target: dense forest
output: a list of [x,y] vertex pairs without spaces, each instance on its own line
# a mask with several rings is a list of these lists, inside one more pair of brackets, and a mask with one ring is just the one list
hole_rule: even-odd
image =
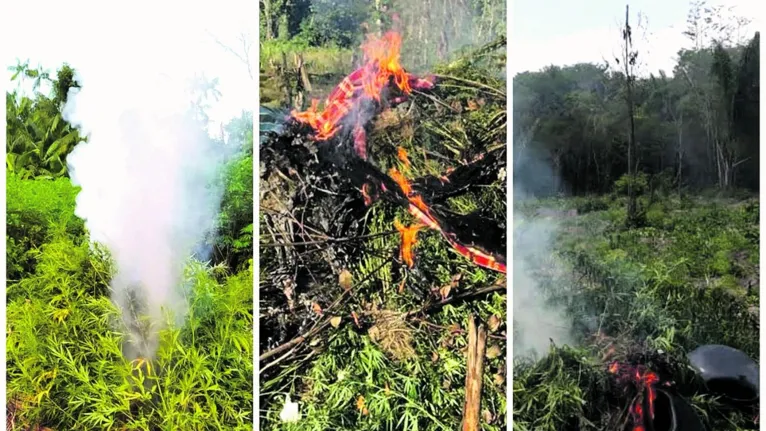
[[514,331],[514,430],[675,429],[671,417],[684,429],[744,430],[758,428],[759,294],[759,49],[759,32],[735,38],[747,18],[724,19],[721,7],[693,1],[688,16],[688,47],[679,50],[674,69],[651,75],[645,62],[647,48],[639,43],[642,31],[633,8],[623,9],[623,23],[614,40],[623,42],[619,54],[601,64],[591,63],[549,67],[517,74],[513,79],[514,221],[513,325]]
[[[759,183],[759,33],[740,42],[717,41],[697,48],[683,49],[678,53],[678,61],[673,70],[645,76],[630,72],[635,140],[634,172],[642,173],[651,189],[662,187],[666,189],[742,188],[757,192]],[[524,72],[514,77],[514,176],[527,192],[540,196],[565,193],[578,195],[609,192],[616,181],[628,172],[628,110],[624,59],[617,58],[606,64],[588,63],[562,67],[550,66],[539,72]],[[538,163],[549,165],[556,176],[531,179]],[[633,63],[639,64],[643,53],[636,51]],[[692,41],[703,37],[689,31]]]
[[361,0],[261,0],[261,12],[260,27],[262,38],[262,55],[270,55],[268,47],[286,43],[303,48],[332,48],[340,50],[354,50],[363,42],[364,32],[390,28],[395,22],[404,35],[403,60],[410,69],[416,70],[432,65],[434,61],[444,61],[450,53],[467,45],[478,46],[506,32],[506,18],[505,3],[494,0],[428,0],[413,2],[401,0],[377,0],[373,2]]
[[[467,430],[499,430],[507,428],[506,371],[506,278],[504,272],[481,266],[465,247],[462,255],[445,238],[456,232],[487,238],[500,245],[492,256],[505,257],[507,140],[506,15],[504,0],[389,1],[329,0],[289,1],[261,1],[260,102],[260,269],[259,288],[260,370],[260,430],[455,430],[464,422]],[[402,46],[389,51],[407,72],[434,82],[402,95],[392,82],[364,128],[367,159],[355,154],[356,140],[341,131],[327,141],[314,139],[311,127],[295,124],[295,112],[305,111],[316,98],[323,108],[334,87],[346,85],[347,78],[368,63],[362,44],[393,33]],[[393,195],[411,182],[434,212],[453,222],[434,229],[421,224]],[[366,177],[376,179],[365,185],[357,181]],[[405,102],[387,102],[404,95]]]
[[[75,70],[66,64],[54,72],[30,67],[28,61],[10,69],[12,85],[22,81],[26,84],[6,93],[7,332],[6,350],[7,380],[7,429],[51,430],[114,429],[252,429],[252,399],[253,363],[252,334],[253,120],[251,112],[244,112],[224,127],[229,141],[236,141],[242,152],[230,159],[221,173],[224,192],[217,222],[217,235],[206,245],[213,250],[210,262],[190,260],[180,281],[189,287],[189,317],[183,326],[170,326],[160,332],[160,347],[155,357],[129,361],[124,354],[126,331],[116,323],[121,310],[112,301],[112,278],[116,269],[109,250],[92,243],[84,221],[75,214],[76,198],[81,189],[70,182],[67,158],[78,144],[89,139],[65,119],[63,109],[72,88],[79,88]],[[104,159],[103,164],[124,165],[124,161]],[[198,124],[199,130],[207,136],[202,122]],[[209,138],[220,145],[222,138]]]

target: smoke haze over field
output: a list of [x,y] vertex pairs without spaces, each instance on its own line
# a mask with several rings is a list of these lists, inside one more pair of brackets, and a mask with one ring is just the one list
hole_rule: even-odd
[[[546,190],[557,185],[558,181],[550,166],[543,160],[528,151],[521,157],[516,158],[518,151],[514,151],[514,210],[513,297],[514,356],[546,356],[552,339],[558,345],[571,344],[572,319],[566,313],[564,307],[550,303],[551,292],[545,288],[538,273],[542,271],[555,271],[555,260],[552,256],[552,242],[559,228],[558,223],[554,220],[543,218],[527,218],[518,211],[518,204],[536,198],[529,190]],[[527,169],[515,169],[524,165]]]
[[514,356],[536,355],[540,357],[547,355],[551,339],[558,345],[571,344],[572,319],[566,315],[565,308],[549,304],[549,294],[536,276],[536,271],[554,269],[544,266],[535,270],[528,262],[546,262],[552,265],[550,241],[558,228],[555,222],[537,219],[524,220],[523,226],[514,233],[513,296]]

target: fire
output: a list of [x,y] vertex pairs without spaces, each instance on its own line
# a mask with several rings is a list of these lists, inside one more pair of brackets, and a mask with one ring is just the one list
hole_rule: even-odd
[[389,169],[389,175],[400,187],[406,196],[410,196],[412,193],[412,188],[410,183],[399,170],[394,167]]
[[[649,407],[649,417],[652,421],[655,415],[654,404],[656,397],[655,385],[660,382],[659,376],[643,365],[633,366],[613,362],[608,367],[609,372],[616,375],[619,380],[630,382],[635,385],[646,400]],[[641,400],[639,396],[630,410],[634,426],[633,431],[645,431],[644,422],[644,413]]]
[[412,197],[411,196],[410,203],[423,212],[428,212],[428,207],[423,200],[421,196],[417,195]]
[[[365,63],[364,65],[346,77],[332,90],[325,103],[324,110],[319,112],[319,100],[313,99],[311,105],[305,112],[292,111],[293,118],[300,122],[310,125],[316,132],[315,138],[321,141],[331,139],[341,128],[341,120],[348,115],[353,113],[362,100],[369,99],[380,102],[384,88],[388,86],[392,78],[397,87],[405,94],[405,98],[396,98],[397,103],[405,100],[413,88],[424,89],[433,89],[433,78],[423,79],[407,73],[400,63],[401,36],[395,32],[389,32],[380,38],[370,35],[362,47]],[[354,148],[361,158],[366,159],[366,134],[362,126],[356,118],[353,122]]]
[[458,253],[467,258],[473,263],[480,266],[504,273],[506,272],[506,265],[499,261],[492,255],[474,247],[468,247],[460,243],[456,238],[454,234],[448,233],[443,230],[436,218],[432,215],[429,207],[420,195],[413,193],[412,187],[410,183],[398,169],[392,167],[389,171],[389,175],[399,186],[409,201],[408,212],[418,220],[423,225],[442,234],[442,235]]
[[[400,63],[401,37],[397,32],[386,32],[382,37],[369,36],[367,41],[362,46],[365,64],[346,77],[332,90],[325,103],[324,110],[319,111],[319,101],[313,100],[310,108],[303,112],[293,111],[292,115],[295,120],[310,125],[316,132],[315,138],[320,141],[330,139],[342,128],[341,121],[345,119],[344,124],[351,124],[354,150],[361,159],[367,159],[366,132],[358,114],[359,105],[365,100],[379,102],[384,91],[392,80],[404,95],[392,98],[388,103],[402,103],[414,89],[432,89],[435,85],[433,76],[424,79],[408,74]],[[397,168],[393,167],[387,172],[391,178],[397,184],[408,201],[408,212],[418,220],[418,225],[406,228],[397,221],[395,225],[402,237],[401,258],[411,268],[414,264],[412,247],[415,243],[417,231],[426,226],[441,233],[454,249],[475,264],[504,273],[506,269],[505,265],[490,254],[476,248],[461,244],[453,233],[446,232],[421,196],[415,193],[409,181]],[[399,146],[397,155],[404,165],[406,172],[411,166],[406,150]],[[361,190],[366,205],[371,204],[373,197],[366,183]],[[384,183],[379,186],[384,193],[390,192]]]
[[396,84],[405,94],[410,94],[411,90],[409,83],[409,76],[404,70],[399,61],[401,45],[401,36],[395,32],[388,32],[381,38],[377,38],[372,35],[368,35],[368,40],[362,47],[365,57],[366,63],[371,66],[375,66],[376,71],[368,74],[363,85],[367,96],[379,100],[382,89],[387,85],[390,78],[393,77]]
[[421,225],[405,226],[401,224],[398,220],[394,220],[394,225],[399,232],[401,237],[401,244],[400,255],[402,260],[411,268],[414,266],[414,257],[412,248],[416,243],[417,232],[423,227]]
[[411,164],[408,158],[408,155],[407,150],[400,146],[397,150],[397,156],[400,161],[406,166],[404,167],[410,168]]

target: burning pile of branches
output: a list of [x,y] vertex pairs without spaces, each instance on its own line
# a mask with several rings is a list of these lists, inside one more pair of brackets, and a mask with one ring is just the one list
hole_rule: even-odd
[[[319,343],[316,336],[322,329],[346,323],[356,330],[380,331],[380,314],[365,312],[386,301],[380,309],[390,309],[391,294],[412,305],[390,311],[407,320],[431,306],[456,298],[465,299],[470,292],[451,294],[461,289],[459,282],[445,291],[454,275],[467,272],[491,287],[480,294],[504,289],[505,257],[505,173],[506,107],[504,79],[478,74],[474,65],[491,57],[487,54],[506,46],[504,38],[430,75],[420,76],[407,72],[399,62],[400,35],[392,31],[363,44],[364,64],[340,82],[321,107],[317,100],[305,111],[280,112],[261,108],[261,343],[262,379],[276,378],[278,361],[295,362]],[[402,358],[414,354],[408,342],[393,351],[406,351]],[[388,345],[382,334],[376,341]]]
[[[346,175],[359,186],[368,206],[375,196],[404,205],[420,224],[405,230],[401,228],[403,243],[403,250],[408,249],[407,257],[411,255],[410,243],[414,237],[414,231],[424,226],[439,232],[461,254],[477,265],[505,273],[504,253],[489,251],[481,246],[479,241],[466,242],[459,237],[460,231],[451,226],[446,216],[439,215],[412,186],[409,180],[395,167],[390,168],[387,179],[372,166],[364,163],[367,159],[366,127],[379,107],[368,104],[378,105],[384,103],[390,81],[394,81],[396,87],[404,95],[388,98],[389,105],[405,102],[413,90],[430,90],[434,88],[433,77],[422,79],[405,71],[399,63],[400,36],[394,32],[389,32],[381,39],[372,38],[363,46],[366,62],[363,66],[344,79],[331,93],[322,112],[317,111],[318,101],[314,100],[310,109],[305,112],[293,111],[292,116],[298,121],[309,124],[316,132],[315,139],[320,142],[327,142],[345,126],[349,128],[353,137],[353,149],[360,160],[346,159],[336,165],[340,169],[350,171]],[[398,147],[398,156],[408,170],[410,165],[405,149]],[[486,155],[480,154],[467,165],[474,164],[483,159]],[[439,176],[440,182],[452,183],[449,176]],[[408,257],[407,262],[409,266],[413,265],[412,259]],[[502,248],[502,244],[494,244],[496,249]],[[343,133],[339,144],[343,145]]]

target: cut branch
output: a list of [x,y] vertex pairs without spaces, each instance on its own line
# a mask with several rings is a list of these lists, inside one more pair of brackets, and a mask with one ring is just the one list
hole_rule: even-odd
[[481,429],[480,422],[481,396],[483,372],[483,367],[487,335],[484,326],[480,324],[477,328],[474,316],[469,317],[468,351],[465,395],[465,401],[462,426],[462,431],[478,431]]
[[462,293],[442,300],[438,302],[429,304],[418,310],[414,310],[407,313],[407,317],[411,317],[423,313],[431,312],[432,310],[457,301],[473,297],[481,296],[493,292],[506,290],[507,286],[503,283],[485,287],[475,290]]

